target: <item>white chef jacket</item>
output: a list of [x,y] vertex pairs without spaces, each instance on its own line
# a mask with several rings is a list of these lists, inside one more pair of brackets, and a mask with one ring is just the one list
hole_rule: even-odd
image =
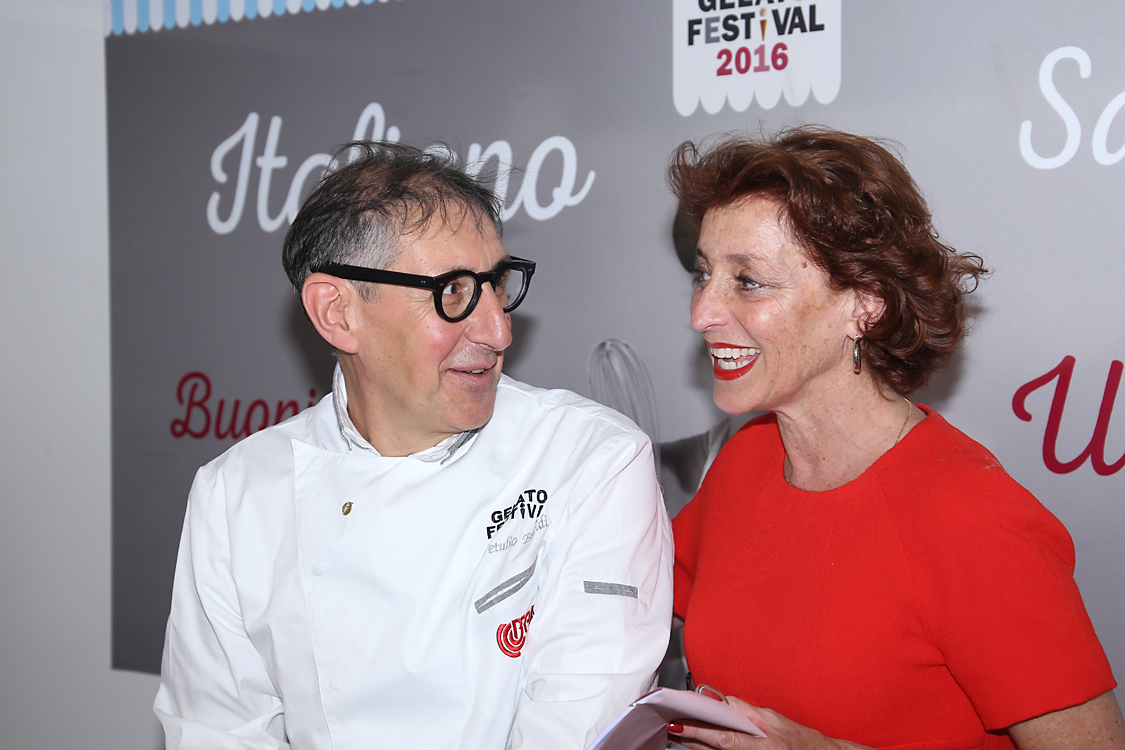
[[491,421],[481,430],[454,437],[427,451],[407,457],[381,457],[357,432],[346,414],[346,392],[338,368],[334,392],[314,407],[279,425],[250,436],[198,471],[190,494],[176,570],[155,712],[164,726],[168,748],[211,750],[266,748],[519,748],[580,750],[649,685],[665,651],[671,614],[671,536],[647,437],[623,416],[567,391],[537,389],[502,376]]

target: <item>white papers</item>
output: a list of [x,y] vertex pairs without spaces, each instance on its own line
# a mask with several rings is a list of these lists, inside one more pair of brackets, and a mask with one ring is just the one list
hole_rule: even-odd
[[667,723],[685,720],[704,722],[759,737],[766,736],[753,723],[737,710],[727,704],[692,692],[662,688],[658,688],[637,701],[611,724],[587,750],[663,750],[668,742]]

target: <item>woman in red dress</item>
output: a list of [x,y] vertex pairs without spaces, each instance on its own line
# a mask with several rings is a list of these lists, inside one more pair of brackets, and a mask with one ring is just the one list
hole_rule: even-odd
[[1074,549],[1066,529],[985,450],[930,409],[907,398],[950,358],[964,337],[964,296],[985,273],[980,259],[940,243],[925,202],[900,160],[874,140],[807,126],[758,140],[728,136],[704,150],[685,142],[673,156],[669,182],[698,231],[697,282],[690,314],[713,359],[714,401],[726,413],[766,412],[732,437],[711,467],[697,496],[676,518],[675,613],[683,621],[686,656],[696,682],[716,687],[768,735],[763,739],[701,727],[672,725],[673,739],[691,748],[894,748],[898,750],[1125,748],[1120,709],[1112,692],[1116,684],[1073,579]]

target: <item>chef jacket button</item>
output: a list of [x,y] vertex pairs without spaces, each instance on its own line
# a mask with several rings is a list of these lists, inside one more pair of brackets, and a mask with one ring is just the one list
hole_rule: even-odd
[[331,687],[334,689],[340,689],[342,682],[341,678],[337,677],[333,677],[331,681]]

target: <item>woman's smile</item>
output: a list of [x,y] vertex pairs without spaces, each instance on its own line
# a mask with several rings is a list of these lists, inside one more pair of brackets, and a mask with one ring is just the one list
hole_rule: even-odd
[[735,345],[723,343],[709,343],[708,348],[712,360],[714,377],[721,380],[734,380],[747,373],[757,360],[762,350],[752,347],[739,347]]

